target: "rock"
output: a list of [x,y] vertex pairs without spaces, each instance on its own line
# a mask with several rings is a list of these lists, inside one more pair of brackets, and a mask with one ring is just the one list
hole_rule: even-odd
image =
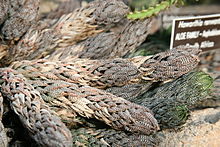
[[162,147],[216,147],[220,145],[220,108],[215,108],[217,109],[211,108],[201,110],[197,110],[193,112],[190,118],[184,126],[177,131],[175,130],[165,130],[157,134],[159,135],[162,140],[159,146]]

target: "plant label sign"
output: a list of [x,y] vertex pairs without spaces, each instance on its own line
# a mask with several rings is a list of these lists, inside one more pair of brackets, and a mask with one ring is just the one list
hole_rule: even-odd
[[173,19],[172,33],[171,38],[170,49],[177,48],[199,48],[203,50],[204,51],[216,49],[220,49],[220,14],[217,14],[213,15],[199,16],[193,17]]

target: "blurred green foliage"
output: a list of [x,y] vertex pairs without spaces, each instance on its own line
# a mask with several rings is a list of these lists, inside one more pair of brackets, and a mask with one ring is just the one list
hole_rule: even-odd
[[220,4],[220,1],[218,0],[184,0],[186,1],[186,5],[192,5],[205,4]]
[[[151,6],[156,6],[154,5],[161,2],[162,1],[166,1],[164,0],[122,0],[125,2],[129,4],[132,10],[140,10],[145,9]],[[183,0],[185,1],[185,5],[191,5],[206,4],[220,4],[220,0]],[[92,0],[83,0],[89,2],[94,1]]]
[[139,10],[135,8],[134,12],[128,14],[127,17],[129,19],[142,19],[149,18],[149,17],[158,15],[158,13],[162,11],[167,9],[172,6],[175,5],[179,6],[184,4],[184,1],[182,0],[165,0],[167,1],[158,2],[158,3],[155,1],[151,1],[156,3],[152,5],[154,6],[147,7],[149,6],[143,6],[141,10]]
[[133,0],[130,2],[130,6],[132,10],[140,10],[145,9],[151,6],[153,6],[162,1],[160,0]]
[[[165,1],[163,0],[129,0],[131,1],[127,0],[129,1],[129,4],[132,10],[140,10],[148,8],[148,7],[156,5],[156,4],[162,2],[160,1]],[[220,4],[220,0],[184,0],[186,6],[187,5],[191,5],[206,4]]]

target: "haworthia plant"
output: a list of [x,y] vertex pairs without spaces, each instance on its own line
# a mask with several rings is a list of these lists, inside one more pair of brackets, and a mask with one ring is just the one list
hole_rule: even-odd
[[126,132],[116,130],[107,128],[97,129],[99,128],[92,128],[82,127],[84,128],[73,129],[71,130],[73,138],[73,143],[75,146],[86,147],[145,147],[145,146],[149,147],[153,147],[158,146],[159,142],[159,141],[158,137],[154,134],[150,135],[134,134],[130,134]]
[[139,11],[132,12],[127,15],[127,18],[130,19],[143,19],[148,18],[154,15],[157,15],[160,11],[164,10],[173,5],[178,4],[183,4],[183,0],[166,0],[164,1],[163,1],[160,3],[152,7],[150,7],[147,9]]
[[213,80],[209,75],[203,72],[197,71],[193,71],[169,83],[167,83],[161,86],[154,89],[148,91],[142,95],[132,100],[132,101],[141,105],[143,105],[151,109],[154,113],[155,117],[160,125],[161,128],[172,128],[179,125],[184,124],[187,119],[188,114],[189,116],[189,108],[192,106],[205,99],[209,93],[211,88],[212,88]]

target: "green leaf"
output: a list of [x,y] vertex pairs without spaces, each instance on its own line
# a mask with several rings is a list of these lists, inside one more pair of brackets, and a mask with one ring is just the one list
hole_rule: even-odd
[[161,11],[166,9],[173,5],[178,4],[182,4],[183,2],[183,0],[165,0],[167,1],[162,1],[162,2],[153,7],[149,7],[148,9],[139,11],[132,12],[127,15],[127,18],[130,19],[136,20],[137,19],[143,19],[148,18],[154,15],[156,15]]

